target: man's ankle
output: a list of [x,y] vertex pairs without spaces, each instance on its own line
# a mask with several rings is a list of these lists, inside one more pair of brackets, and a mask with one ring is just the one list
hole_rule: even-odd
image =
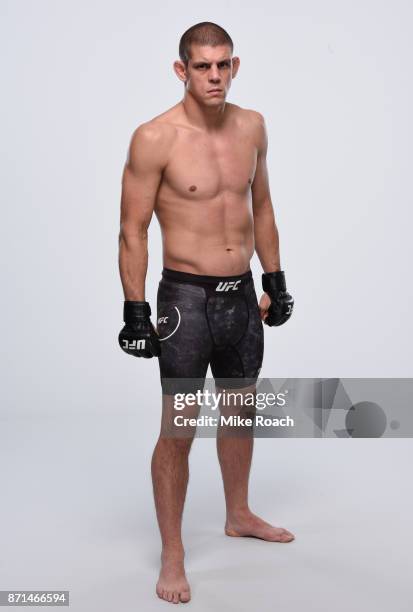
[[227,509],[226,515],[227,521],[236,519],[240,519],[251,514],[251,510],[250,510],[248,505],[239,506],[229,509]]
[[182,544],[169,544],[163,546],[161,554],[162,561],[169,560],[184,560],[185,552]]

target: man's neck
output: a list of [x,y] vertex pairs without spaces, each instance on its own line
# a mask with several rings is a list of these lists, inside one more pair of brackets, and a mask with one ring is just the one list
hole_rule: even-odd
[[226,114],[226,108],[227,106],[225,101],[221,104],[213,107],[201,106],[190,93],[186,92],[185,93],[182,103],[184,111],[188,120],[191,125],[202,130],[213,131],[221,127],[222,127]]

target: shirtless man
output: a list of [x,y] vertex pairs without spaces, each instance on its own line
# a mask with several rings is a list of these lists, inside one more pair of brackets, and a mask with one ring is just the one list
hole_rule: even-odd
[[[141,357],[159,357],[163,399],[172,397],[165,381],[185,378],[204,379],[209,363],[216,381],[226,377],[240,382],[239,389],[257,380],[263,356],[263,321],[270,326],[281,325],[290,317],[294,303],[286,289],[284,273],[280,269],[279,242],[269,189],[266,161],[267,139],[262,114],[226,102],[227,93],[241,61],[233,55],[233,43],[227,32],[214,23],[203,22],[186,30],[179,43],[180,60],[174,63],[175,73],[184,85],[184,99],[165,112],[137,128],[132,137],[122,183],[119,265],[124,294],[124,326],[118,339],[124,352]],[[161,570],[156,590],[159,597],[174,603],[190,601],[190,588],[185,575],[181,523],[188,478],[188,457],[193,437],[162,436],[162,429],[152,459],[153,488],[157,515],[162,541]],[[248,482],[253,446],[253,436],[217,436],[217,449],[223,480],[226,504],[225,533],[230,536],[252,536],[274,542],[290,542],[295,538],[288,530],[270,525],[251,511],[248,502]],[[160,224],[163,241],[163,270],[158,293],[157,330],[150,321],[151,309],[144,296],[148,257],[148,227],[154,211]],[[263,268],[263,294],[258,305],[250,269],[254,248]],[[163,419],[169,407],[166,401],[163,407]]]

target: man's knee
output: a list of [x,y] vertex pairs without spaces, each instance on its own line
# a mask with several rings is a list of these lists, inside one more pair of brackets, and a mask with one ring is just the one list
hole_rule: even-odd
[[189,454],[193,441],[193,436],[189,437],[174,437],[164,436],[160,435],[158,441],[157,446],[166,452],[170,453],[171,455],[178,454],[184,455]]

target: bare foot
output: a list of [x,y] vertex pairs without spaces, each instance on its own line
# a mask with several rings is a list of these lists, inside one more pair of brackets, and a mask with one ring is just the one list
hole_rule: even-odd
[[295,539],[294,535],[286,529],[272,526],[248,510],[228,518],[225,525],[225,531],[226,535],[236,537],[248,536],[262,539],[268,541],[286,543]]
[[183,555],[169,554],[162,553],[161,558],[162,565],[158,581],[156,587],[156,592],[159,598],[172,603],[177,603],[181,602],[185,603],[189,601],[191,597],[189,584],[187,581],[185,573]]

